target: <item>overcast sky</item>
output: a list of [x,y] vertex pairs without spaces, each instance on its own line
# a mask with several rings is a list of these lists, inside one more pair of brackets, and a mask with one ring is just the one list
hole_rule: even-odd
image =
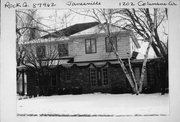
[[42,17],[41,21],[42,23],[47,25],[53,28],[56,27],[58,29],[66,28],[67,25],[67,27],[78,23],[92,22],[96,21],[94,19],[80,15],[75,14],[71,14],[73,13],[69,11],[71,10],[65,9],[56,9],[52,10],[54,9],[50,9],[46,10],[38,10],[37,15],[38,17]]

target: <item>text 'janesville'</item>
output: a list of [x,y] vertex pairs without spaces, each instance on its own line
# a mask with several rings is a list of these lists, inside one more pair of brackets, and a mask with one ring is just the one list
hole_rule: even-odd
[[89,6],[97,5],[101,5],[101,2],[97,1],[85,2],[80,2],[68,1],[66,4],[66,5],[71,6],[86,6],[91,5]]

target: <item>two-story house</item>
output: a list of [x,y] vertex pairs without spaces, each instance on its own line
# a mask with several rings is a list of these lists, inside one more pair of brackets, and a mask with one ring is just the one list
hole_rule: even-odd
[[[113,51],[112,43],[118,53],[124,62],[126,67],[128,68],[127,61],[128,58],[135,58],[134,51],[141,47],[140,46],[132,31],[121,30],[116,27],[111,26],[111,43],[109,40],[106,33],[100,26],[97,22],[87,23],[77,24],[53,33],[44,36],[39,39],[33,40],[22,45],[26,45],[26,50],[30,53],[26,62],[30,67],[37,67],[38,71],[31,68],[25,68],[27,83],[27,94],[30,95],[41,94],[45,95],[52,94],[79,93],[105,92],[112,93],[118,93],[131,92],[131,88],[121,67],[118,61],[116,56]],[[133,69],[136,79],[140,79],[140,73],[142,62],[142,60],[133,60],[132,65]],[[144,84],[144,88],[148,86],[147,74],[146,72]]]

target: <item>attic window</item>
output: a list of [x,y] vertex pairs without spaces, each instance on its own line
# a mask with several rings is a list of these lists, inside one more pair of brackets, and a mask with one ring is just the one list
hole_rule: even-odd
[[117,37],[115,36],[113,37],[110,38],[110,40],[107,36],[105,39],[106,48],[106,52],[113,52],[113,46],[114,46],[116,50],[117,48]]
[[95,53],[96,53],[96,39],[94,38],[90,38],[92,39],[86,39],[85,42],[85,46],[86,54]]
[[65,44],[58,44],[58,49],[59,57],[68,56],[68,44],[67,43]]

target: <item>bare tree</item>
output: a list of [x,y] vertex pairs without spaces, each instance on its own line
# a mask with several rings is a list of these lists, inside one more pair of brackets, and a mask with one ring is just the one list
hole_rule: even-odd
[[124,22],[124,26],[121,27],[129,30],[130,29],[134,30],[135,33],[144,38],[145,42],[146,41],[150,40],[151,35],[151,31],[153,32],[153,36],[154,40],[152,42],[152,47],[154,50],[154,51],[158,57],[164,57],[164,59],[167,55],[167,53],[165,50],[163,46],[164,45],[164,41],[161,40],[159,36],[159,28],[163,23],[163,22],[167,21],[167,14],[166,9],[155,9],[143,8],[139,9],[124,9],[119,11],[119,15],[120,14],[122,19]]
[[[100,23],[100,29],[102,29],[105,31],[106,35],[109,39],[113,48],[115,54],[119,62],[119,63],[123,70],[134,92],[138,94],[142,91],[142,87],[144,79],[145,72],[146,70],[146,66],[149,50],[151,46],[153,47],[154,51],[158,57],[163,57],[165,61],[166,59],[167,61],[167,50],[166,52],[167,47],[166,46],[160,38],[158,33],[159,25],[160,27],[165,20],[166,22],[167,13],[167,9],[161,10],[163,9],[154,9],[150,10],[148,8],[144,8],[140,9],[85,9],[77,11],[73,10],[70,10],[77,14],[93,18],[94,19],[98,22]],[[134,73],[131,67],[131,63],[129,59],[128,61],[129,61],[128,65],[129,63],[130,73],[124,65],[124,63],[121,58],[112,42],[111,38],[112,34],[111,29],[112,25],[119,28],[119,30],[124,29],[129,31],[132,30],[138,36],[139,36],[149,43],[147,48],[142,67],[140,82],[139,80],[137,84],[137,80],[135,78]]]
[[[122,20],[126,21],[125,22],[124,26],[121,27],[128,30],[130,30],[128,29],[134,30],[135,33],[140,36],[146,41],[149,43],[145,54],[141,72],[141,77],[139,83],[139,87],[138,91],[141,92],[142,92],[142,88],[146,69],[146,64],[150,47],[152,46],[157,57],[162,57],[165,62],[169,62],[167,60],[168,55],[167,50],[167,45],[165,45],[165,42],[160,39],[159,33],[159,28],[166,20],[167,22],[167,9],[158,9],[156,8],[152,9],[146,8],[142,8],[140,9],[124,9],[119,11],[119,12],[121,16]],[[165,34],[164,32],[164,36],[166,36]],[[163,34],[162,31],[161,33]]]
[[[125,66],[124,61],[123,63],[122,59],[119,54],[114,44],[113,43],[112,36],[113,38],[112,30],[113,32],[112,28],[116,26],[114,26],[112,25],[116,23],[116,21],[114,21],[117,16],[116,11],[117,13],[117,9],[89,9],[85,10],[86,9],[79,11],[70,10],[76,13],[77,14],[90,17],[95,19],[98,23],[99,21],[99,29],[104,31],[106,35],[107,39],[108,38],[111,45],[114,53],[116,56],[121,67],[122,68],[125,75],[128,80],[131,87],[134,93],[138,93],[137,84],[133,78],[135,78],[133,72],[130,73],[132,74],[130,74],[128,70]],[[130,70],[131,71],[132,71],[131,66],[130,67],[129,66]]]
[[36,14],[37,10],[21,10],[23,11],[16,10],[16,44],[17,48],[16,46],[17,51],[16,49],[17,55],[16,54],[17,58],[17,66],[21,66],[20,65],[22,62],[24,58],[24,54],[22,49],[22,45],[19,45],[19,43],[21,43],[33,40],[33,39],[38,38],[40,37],[40,33],[43,32],[49,32],[44,30],[39,26],[41,25],[46,26],[41,23],[40,22],[36,17]]
[[[60,60],[59,59],[59,53],[58,46],[54,43],[57,43],[57,39],[51,37],[51,33],[49,33],[53,31],[57,32],[56,35],[52,35],[54,36],[58,36],[59,40],[63,35],[64,37],[63,32],[59,31],[58,32],[56,28],[52,28],[42,23],[41,20],[43,18],[37,16],[36,14],[37,10],[17,10],[16,13],[16,47],[16,54],[17,66],[19,66],[23,65],[30,69],[32,69],[36,71],[38,76],[41,76],[38,74],[42,73],[43,74],[41,70],[44,66],[49,71],[50,67],[58,65]],[[41,38],[42,33],[49,35],[47,38]],[[17,71],[17,81],[21,73]],[[39,80],[43,78],[43,76],[42,77],[38,77]],[[54,17],[57,18],[57,16]]]
[[[43,33],[47,35],[52,33],[49,32],[56,31],[58,30],[56,28],[52,28],[42,23],[41,22],[42,17],[38,17],[36,16],[37,10],[33,10],[29,9],[30,10],[17,10],[16,13],[16,51],[17,55],[16,56],[17,62],[17,66],[19,66],[22,64],[26,65],[24,63],[25,56],[27,58],[28,54],[29,55],[33,56],[28,59],[32,59],[32,57],[33,57],[36,58],[32,60],[40,60],[35,55],[35,52],[33,51],[35,46],[37,47],[43,39],[40,38],[42,34]],[[57,56],[57,52],[52,48],[53,44],[53,43],[51,44],[52,39],[50,35],[49,37],[51,38],[47,39],[46,38],[46,43],[49,43],[49,48],[47,51],[47,55],[49,55],[45,58],[48,60],[53,59]],[[37,61],[34,61],[30,60],[31,63],[34,67],[39,65],[40,67],[40,64],[36,65]],[[55,36],[61,37],[63,34],[62,32],[58,31]],[[27,49],[32,50],[28,53],[32,53],[30,54],[27,53],[29,52],[24,52],[28,50]],[[54,17],[54,18],[56,22],[57,16]],[[50,62],[46,64],[48,65],[52,64]],[[34,54],[32,54],[33,52]],[[30,49],[31,48],[33,49]],[[27,59],[26,60],[27,62]]]
[[[22,46],[19,45],[20,41],[24,40],[28,40],[31,38],[29,37],[35,36],[32,30],[33,27],[32,27],[34,16],[36,12],[36,10],[29,10],[27,11],[16,11],[16,58],[17,66],[20,66],[22,63],[25,57],[24,52],[22,49]],[[19,78],[21,73],[17,71],[17,81]],[[26,38],[28,37],[29,39]]]

